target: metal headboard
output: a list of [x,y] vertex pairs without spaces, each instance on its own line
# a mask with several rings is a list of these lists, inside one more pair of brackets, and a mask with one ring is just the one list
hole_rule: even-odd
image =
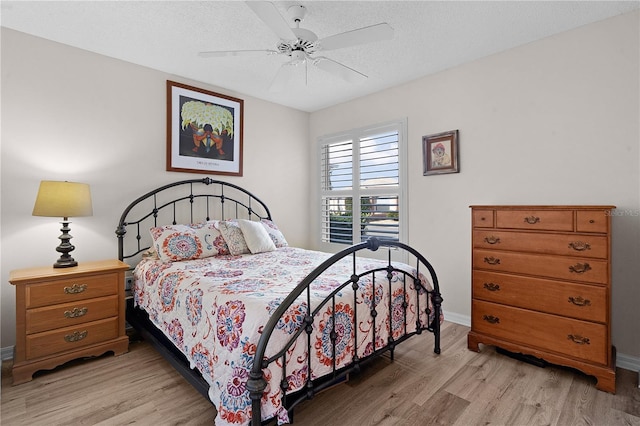
[[[222,220],[234,218],[244,218],[252,220],[271,219],[271,214],[266,204],[245,189],[230,183],[211,179],[207,178],[178,181],[155,189],[140,197],[127,206],[122,214],[115,232],[118,239],[118,259],[129,262],[153,245],[148,230],[155,226],[184,223],[195,223],[217,219]],[[133,228],[135,235],[125,239],[128,230]]]

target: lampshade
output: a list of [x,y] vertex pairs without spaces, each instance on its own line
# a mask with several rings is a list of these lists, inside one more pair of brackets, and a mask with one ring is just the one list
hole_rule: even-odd
[[66,218],[71,217],[92,216],[92,203],[91,199],[90,188],[88,184],[63,181],[41,181],[32,215],[36,216],[55,217],[61,217]]

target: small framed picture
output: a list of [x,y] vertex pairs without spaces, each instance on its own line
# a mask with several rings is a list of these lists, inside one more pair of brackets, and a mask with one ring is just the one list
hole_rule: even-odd
[[174,82],[167,81],[167,159],[166,170],[171,171],[242,176],[243,100]]
[[429,175],[451,173],[459,173],[458,156],[458,130],[445,132],[431,135],[423,136],[423,175]]

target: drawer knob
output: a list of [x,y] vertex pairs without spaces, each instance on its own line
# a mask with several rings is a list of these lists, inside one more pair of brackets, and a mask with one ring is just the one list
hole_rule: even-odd
[[540,218],[532,215],[524,218],[524,221],[529,224],[535,224],[540,222]]
[[585,299],[580,296],[576,296],[578,297],[569,297],[568,300],[571,303],[577,306],[591,306],[591,303],[589,299]]
[[501,242],[499,237],[492,236],[489,236],[484,238],[484,241],[489,244],[493,245]]
[[64,287],[64,293],[67,294],[78,294],[84,292],[87,288],[87,284],[74,284],[70,287],[68,286]]
[[87,330],[81,332],[77,331],[76,331],[72,334],[68,334],[64,336],[64,340],[71,343],[79,341],[83,339],[87,336],[88,332]]
[[496,284],[491,282],[489,283],[484,283],[483,287],[489,291],[495,292],[500,290],[500,288],[499,284]]
[[483,315],[483,320],[488,322],[491,324],[496,324],[500,323],[499,317],[496,317],[492,315]]
[[492,256],[493,257],[484,257],[484,262],[489,264],[492,265],[496,265],[500,264],[500,259]]
[[586,272],[592,269],[588,263],[580,264],[582,263],[578,263],[575,265],[573,265],[569,267],[569,271],[573,273],[581,274]]
[[88,307],[78,308],[77,307],[72,310],[66,310],[63,315],[67,318],[76,318],[81,317],[87,314],[88,310]]
[[568,246],[570,248],[576,251],[581,251],[590,250],[591,248],[589,243],[580,241],[576,241],[574,242],[570,242]]
[[568,336],[568,340],[570,340],[577,344],[581,345],[590,344],[590,340],[589,338],[578,335],[569,334]]

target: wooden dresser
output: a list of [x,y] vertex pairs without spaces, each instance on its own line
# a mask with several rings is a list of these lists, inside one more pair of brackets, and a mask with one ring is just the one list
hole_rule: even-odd
[[611,212],[614,206],[472,206],[472,323],[468,338],[468,349],[479,352],[479,343],[496,346],[508,351],[534,356],[554,364],[572,367],[597,378],[597,389],[615,393],[615,350],[611,343]]
[[11,271],[9,280],[16,288],[16,341],[12,374],[14,384],[30,381],[37,370],[51,369],[73,359],[100,355],[111,350],[117,355],[128,351],[128,338],[125,331],[124,273],[130,266],[117,260],[80,263],[77,267],[62,268],[44,267]]

